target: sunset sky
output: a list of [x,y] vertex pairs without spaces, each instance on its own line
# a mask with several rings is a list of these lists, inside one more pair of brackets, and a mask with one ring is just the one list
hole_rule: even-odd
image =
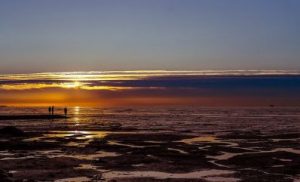
[[300,71],[247,71],[243,70],[225,71],[155,71],[119,71],[85,72],[55,72],[28,74],[8,74],[0,75],[0,104],[7,105],[47,105],[52,104],[57,105],[80,106],[128,106],[151,105],[183,105],[218,106],[267,106],[271,105],[290,106],[299,105],[300,99]]
[[0,0],[0,105],[46,105],[50,104],[65,105],[99,105],[103,106],[132,105],[176,104],[201,105],[299,105],[300,77],[300,0],[251,0],[247,1],[233,0],[103,0]]

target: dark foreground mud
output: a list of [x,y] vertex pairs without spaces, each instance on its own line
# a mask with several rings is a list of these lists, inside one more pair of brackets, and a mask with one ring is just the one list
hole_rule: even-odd
[[255,132],[234,132],[218,136],[195,136],[188,134],[176,134],[169,132],[94,131],[54,131],[45,133],[27,132],[19,136],[0,135],[0,181],[20,181],[24,180],[39,181],[53,181],[63,179],[67,181],[156,181],[294,181],[300,175],[300,147],[299,143],[300,137],[298,133],[274,135],[265,135]]
[[[149,116],[139,115],[135,113],[130,117],[127,113],[121,116],[116,114],[102,115],[101,122],[91,117],[81,124],[77,124],[79,119],[55,120],[51,123],[41,122],[8,122],[6,127],[3,123],[0,129],[0,181],[85,181],[150,182],[154,181],[183,182],[191,181],[210,182],[233,182],[238,181],[253,182],[270,181],[291,182],[300,180],[300,147],[299,116],[294,114],[299,110],[289,111],[288,116],[273,117],[272,113],[267,116],[253,117],[258,110],[247,110],[243,116],[241,111],[236,112],[230,111],[209,111],[214,113],[208,116],[205,109],[205,115],[192,115],[188,116],[184,113],[175,117],[165,116],[164,122],[173,124],[176,119],[176,124],[166,127],[160,123],[152,123],[160,117],[153,114]],[[133,123],[148,118],[148,127],[143,123],[134,127]],[[123,122],[107,122],[106,117],[115,119],[126,118]],[[222,122],[227,115],[227,121]],[[224,113],[218,118],[219,113]]]

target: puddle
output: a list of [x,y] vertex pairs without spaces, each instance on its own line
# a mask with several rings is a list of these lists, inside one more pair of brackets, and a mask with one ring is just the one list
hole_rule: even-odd
[[209,162],[219,167],[226,168],[231,168],[227,166],[222,164],[217,163],[216,160],[213,160],[209,161]]
[[25,156],[23,157],[5,157],[0,159],[1,160],[17,160],[24,159],[28,159],[37,158],[34,156]]
[[159,141],[143,141],[146,143],[160,144],[163,144],[165,142]]
[[217,142],[216,137],[212,136],[200,136],[202,137],[197,137],[193,138],[180,140],[179,142],[181,142],[191,145],[198,142]]
[[[250,154],[257,154],[264,153],[279,152],[281,151],[288,152],[296,154],[299,154],[300,156],[300,150],[298,150],[291,148],[277,148],[272,150],[266,151],[260,151],[250,152],[234,153],[222,152],[223,154],[215,156],[208,156],[206,157],[211,158],[217,160],[227,160],[233,157],[241,155]],[[278,159],[284,162],[288,162],[293,161],[289,159]]]
[[19,171],[14,170],[10,170],[9,172],[8,170],[8,173],[13,174],[17,173]]
[[285,162],[291,162],[293,160],[289,159],[279,159],[280,161]]
[[4,158],[0,158],[0,160],[10,160],[29,159],[46,157],[51,158],[64,157],[68,157],[75,158],[81,160],[92,160],[105,157],[113,157],[120,156],[121,154],[114,152],[110,152],[100,151],[90,154],[67,154],[59,150],[51,150],[47,151],[37,151],[27,155],[27,156],[18,157],[14,157],[14,156],[18,156],[18,154],[2,153],[0,155],[6,156]]
[[82,160],[92,160],[104,157],[115,157],[121,155],[115,152],[110,152],[98,151],[100,152],[96,152],[92,154],[72,154],[56,153],[49,153],[46,155],[50,158],[61,157],[70,157]]
[[0,156],[13,156],[15,155],[11,153],[7,150],[3,150],[5,151],[0,151]]
[[41,141],[39,140],[46,138],[42,136],[40,137],[34,137],[26,139],[24,139],[21,141],[28,142]]
[[269,152],[274,152],[283,151],[292,153],[297,154],[299,154],[300,156],[300,150],[295,149],[291,148],[277,148],[272,150]]
[[97,170],[95,171],[99,170],[96,168],[98,167],[90,164],[80,164],[80,166],[79,167],[75,167],[75,169],[80,169],[93,170]]
[[75,134],[69,133],[60,133],[52,132],[48,134],[44,134],[43,136],[45,136],[42,138],[59,138],[70,137],[74,135]]
[[245,154],[243,153],[234,153],[222,152],[223,154],[216,156],[208,156],[208,158],[211,158],[217,160],[227,160],[235,156]]
[[83,147],[86,145],[82,144],[81,144],[77,142],[70,142],[68,143],[63,146],[74,147]]
[[90,178],[84,177],[76,177],[72,178],[67,178],[55,180],[54,182],[89,182],[92,180]]
[[224,181],[229,182],[235,182],[240,181],[238,179],[231,177],[207,177],[204,179],[210,182],[226,182]]
[[214,179],[218,179],[215,177],[218,177],[219,181],[238,181],[238,179],[231,177],[224,177],[224,175],[231,175],[235,173],[233,171],[225,170],[216,170],[212,169],[214,170],[194,171],[196,172],[184,173],[170,173],[154,171],[128,171],[124,172],[120,171],[114,171],[104,172],[103,175],[104,179],[123,178],[139,178],[143,177],[159,179],[209,179],[207,178]]
[[300,140],[300,138],[294,138],[292,139],[270,139],[274,142],[287,141],[296,141]]
[[29,139],[25,139],[22,141],[38,141],[47,138],[61,138],[70,137],[74,137],[79,140],[91,139],[96,138],[103,138],[108,135],[109,132],[101,131],[52,131],[51,133],[43,134],[43,136],[30,138]]
[[145,148],[145,146],[141,146],[129,144],[126,144],[120,143],[116,141],[109,141],[108,144],[111,145],[115,145],[124,146],[132,148]]
[[180,152],[178,153],[185,154],[189,154],[189,153],[179,149],[171,148],[167,148],[168,150],[173,151]]
[[134,164],[131,166],[137,167],[141,167],[146,165],[142,163],[138,164]]

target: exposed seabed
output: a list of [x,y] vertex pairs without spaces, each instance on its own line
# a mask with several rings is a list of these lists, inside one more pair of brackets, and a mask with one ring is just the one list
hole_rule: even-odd
[[[97,125],[92,128],[88,126],[70,127],[59,124],[54,125],[55,121],[48,126],[44,123],[38,131],[35,126],[20,126],[24,132],[18,132],[10,128],[11,133],[0,131],[0,180],[15,181],[21,180],[44,181],[165,181],[211,181],[215,182],[232,181],[296,181],[300,179],[300,133],[296,131],[283,129],[276,132],[265,132],[255,129],[251,130],[242,128],[238,130],[207,131],[200,133],[195,133],[187,130],[177,131],[157,129],[143,129],[124,127],[121,123],[117,124]],[[293,117],[296,124],[299,120],[298,116]]]

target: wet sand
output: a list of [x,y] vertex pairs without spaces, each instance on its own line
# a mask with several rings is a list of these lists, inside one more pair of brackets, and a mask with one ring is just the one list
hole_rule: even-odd
[[[186,130],[178,131],[156,129],[154,128],[148,130],[124,126],[120,123],[111,125],[97,125],[92,128],[81,126],[76,128],[64,126],[60,124],[37,131],[35,128],[22,126],[23,134],[16,132],[10,135],[0,130],[0,181],[20,181],[24,180],[39,181],[145,181],[220,181],[296,181],[300,179],[300,134],[297,129],[285,129],[275,132],[265,132],[255,129],[251,130],[242,128],[239,130],[207,131],[200,134]],[[298,127],[299,117],[294,117],[286,119],[290,122],[294,121]],[[247,117],[247,121],[255,119]]]

